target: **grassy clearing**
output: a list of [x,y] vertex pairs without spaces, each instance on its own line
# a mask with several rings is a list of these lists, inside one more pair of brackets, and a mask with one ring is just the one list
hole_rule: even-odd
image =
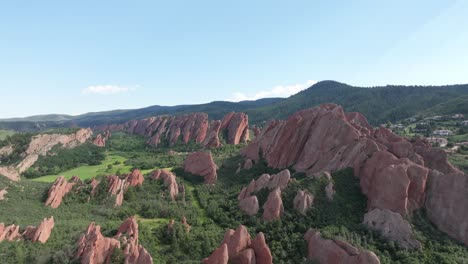
[[124,164],[126,158],[110,153],[106,155],[106,157],[102,164],[93,166],[86,165],[77,168],[62,172],[56,175],[49,175],[33,179],[33,181],[44,182],[53,182],[58,176],[62,175],[69,179],[73,176],[77,176],[84,180],[95,177],[98,175],[104,175],[115,174],[120,171],[122,173],[127,173],[131,171],[131,167]]
[[[90,165],[80,166],[80,167],[65,171],[55,175],[49,175],[40,177],[33,179],[33,181],[40,182],[53,182],[57,177],[61,175],[68,179],[69,179],[73,176],[79,176],[82,180],[89,179],[95,177],[99,175],[108,175],[120,173],[129,173],[133,167],[123,163],[127,160],[127,158],[111,153],[107,153],[106,158],[100,165],[88,166]],[[154,169],[149,169],[141,171],[144,174],[151,172]]]
[[8,136],[15,134],[15,132],[14,131],[4,130],[0,130],[0,140],[3,140]]

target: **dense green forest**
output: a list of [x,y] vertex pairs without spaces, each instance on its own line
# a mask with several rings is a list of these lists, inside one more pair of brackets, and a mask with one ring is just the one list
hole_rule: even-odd
[[[361,193],[358,180],[350,168],[333,174],[336,195],[331,203],[326,199],[324,189],[326,182],[322,179],[316,179],[291,171],[293,180],[282,194],[285,212],[281,219],[267,223],[261,220],[262,208],[256,216],[250,217],[239,211],[237,197],[241,188],[264,173],[275,173],[279,171],[268,167],[263,161],[256,163],[253,168],[235,173],[238,166],[243,160],[238,153],[243,146],[226,145],[211,152],[218,167],[218,181],[216,185],[205,185],[200,177],[185,173],[182,168],[182,163],[189,151],[198,149],[196,145],[171,148],[152,149],[146,146],[142,137],[118,133],[112,137],[104,151],[111,151],[127,158],[125,162],[137,168],[171,168],[176,175],[179,185],[184,185],[186,191],[185,196],[179,195],[175,201],[170,200],[162,183],[149,179],[149,174],[141,187],[130,188],[125,195],[122,207],[114,207],[112,198],[107,195],[107,183],[102,176],[96,175],[101,182],[96,197],[89,199],[90,187],[80,188],[66,196],[62,205],[55,210],[43,205],[50,183],[36,182],[25,179],[17,183],[12,183],[0,176],[0,186],[8,187],[8,200],[0,202],[0,218],[6,224],[17,223],[23,228],[29,225],[36,225],[44,218],[53,215],[56,225],[48,242],[44,245],[30,242],[0,243],[0,259],[5,263],[73,263],[73,255],[76,250],[76,241],[92,220],[101,225],[104,236],[113,236],[123,220],[130,216],[137,216],[140,228],[140,242],[152,255],[155,263],[198,263],[218,247],[227,228],[235,228],[242,224],[247,226],[252,236],[261,231],[265,233],[267,242],[273,254],[274,263],[310,263],[305,260],[306,246],[303,236],[308,228],[320,229],[325,237],[342,239],[358,247],[374,251],[383,263],[461,263],[468,258],[468,249],[437,230],[426,218],[424,211],[415,212],[410,219],[417,237],[423,245],[422,250],[408,251],[399,249],[394,243],[385,241],[376,233],[370,231],[361,225],[367,204],[366,197]],[[315,196],[313,208],[304,215],[293,210],[293,199],[299,189],[306,189]],[[61,159],[47,159],[47,167],[63,166]],[[185,216],[192,227],[188,234],[180,221]],[[266,200],[268,192],[264,190],[258,194],[260,205]],[[168,232],[167,225],[171,219],[177,220],[173,232]],[[83,151],[90,147],[85,145],[82,149],[67,150],[59,155]]]
[[231,111],[246,112],[249,116],[250,124],[260,124],[272,119],[284,119],[293,113],[299,110],[312,107],[324,103],[334,103],[342,105],[346,111],[357,111],[363,113],[373,125],[389,122],[393,122],[419,114],[424,115],[462,113],[468,113],[467,105],[468,85],[426,86],[394,86],[390,85],[379,87],[357,87],[333,81],[322,81],[299,93],[288,98],[269,98],[252,101],[233,102],[217,101],[205,104],[196,105],[164,106],[157,105],[133,110],[119,110],[84,114],[77,116],[55,115],[37,116],[19,119],[0,120],[0,129],[29,130],[42,130],[57,127],[70,127],[74,126],[89,127],[112,123],[122,123],[132,119],[140,119],[152,116],[168,114],[175,115],[197,112],[203,112],[208,113],[210,119],[220,119],[227,113]]

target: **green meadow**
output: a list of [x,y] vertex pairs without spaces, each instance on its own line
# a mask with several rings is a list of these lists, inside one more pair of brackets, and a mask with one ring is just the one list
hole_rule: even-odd
[[[105,159],[100,165],[92,165],[94,166],[86,165],[82,166],[62,172],[58,174],[54,175],[48,175],[40,177],[33,179],[33,181],[44,182],[54,182],[58,176],[64,176],[67,180],[74,176],[78,176],[80,179],[84,180],[96,177],[96,176],[105,175],[122,174],[131,172],[132,166],[128,165],[125,165],[126,158],[115,154],[111,152],[108,152]],[[144,174],[151,172],[154,169],[149,169],[141,171]]]

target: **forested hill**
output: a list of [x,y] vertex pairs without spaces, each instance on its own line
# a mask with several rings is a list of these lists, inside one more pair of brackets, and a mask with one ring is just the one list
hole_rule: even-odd
[[[329,102],[342,105],[347,112],[357,111],[362,113],[375,125],[385,122],[399,120],[419,114],[446,113],[468,113],[467,105],[463,103],[463,98],[466,103],[468,95],[468,85],[430,86],[387,86],[368,88],[360,87],[356,87],[333,81],[322,81],[307,89],[282,101],[266,106],[248,110],[249,118],[252,123],[257,123],[269,119],[283,119],[297,111],[324,103]],[[450,107],[450,111],[444,111],[446,107]],[[428,110],[433,107],[432,111]],[[453,103],[447,103],[453,101]]]
[[232,102],[220,101],[196,105],[162,106],[157,105],[139,109],[129,110],[118,110],[103,112],[89,113],[77,116],[55,115],[36,116],[20,119],[0,120],[0,129],[35,130],[57,127],[77,126],[86,127],[104,124],[124,122],[133,119],[139,119],[157,115],[169,114],[174,115],[195,112],[206,112],[211,119],[219,119],[229,111],[242,111],[249,114],[250,124],[258,124],[273,119],[283,119],[301,109],[309,108],[324,103],[335,103],[343,106],[347,112],[358,111],[367,116],[370,122],[375,125],[390,121],[392,122],[419,114],[424,115],[462,113],[468,114],[467,104],[468,96],[468,84],[460,85],[434,86],[395,86],[391,85],[379,87],[356,87],[334,81],[322,81],[301,92],[286,99],[278,98],[270,98],[253,101]]

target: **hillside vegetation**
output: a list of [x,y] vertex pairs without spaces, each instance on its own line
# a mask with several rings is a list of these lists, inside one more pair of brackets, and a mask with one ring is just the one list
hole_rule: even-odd
[[406,86],[358,87],[332,81],[322,81],[299,93],[288,98],[269,98],[252,101],[233,102],[217,101],[205,104],[195,105],[163,106],[157,105],[139,109],[129,110],[119,110],[91,113],[76,116],[56,115],[35,116],[26,118],[0,120],[0,129],[29,130],[42,130],[55,127],[69,127],[73,126],[90,127],[98,125],[114,123],[121,123],[134,119],[140,119],[157,115],[177,115],[196,112],[206,112],[211,119],[220,119],[227,113],[231,111],[245,112],[249,114],[250,124],[260,124],[272,119],[283,119],[299,110],[312,107],[324,103],[334,103],[342,105],[347,112],[357,111],[363,113],[373,125],[389,122],[393,122],[419,114],[426,115],[437,113],[467,113],[467,107],[468,85],[426,86]]
[[[113,236],[122,221],[130,216],[137,216],[140,230],[139,241],[151,254],[155,263],[198,263],[213,252],[221,242],[227,228],[235,229],[241,224],[246,225],[252,236],[260,231],[264,233],[275,263],[306,263],[306,243],[303,237],[308,228],[319,229],[325,237],[342,239],[358,247],[374,251],[383,263],[461,263],[468,258],[468,249],[440,232],[427,220],[424,211],[416,212],[411,219],[418,239],[423,245],[423,249],[414,251],[401,250],[393,243],[386,242],[376,233],[370,231],[361,224],[366,208],[367,200],[360,190],[359,182],[350,168],[333,174],[336,195],[331,203],[326,198],[324,188],[327,182],[292,171],[292,181],[282,194],[285,212],[281,219],[267,223],[261,219],[262,210],[255,216],[250,217],[239,210],[237,197],[241,188],[264,173],[272,174],[279,171],[268,167],[262,160],[249,169],[236,174],[237,167],[244,159],[238,154],[243,145],[234,146],[228,145],[212,150],[213,157],[218,167],[218,180],[216,185],[205,185],[202,178],[184,172],[182,164],[186,154],[200,147],[196,145],[156,149],[147,148],[142,137],[119,133],[112,137],[105,151],[111,151],[114,163],[110,164],[106,159],[102,164],[125,168],[171,168],[176,175],[178,183],[184,185],[186,190],[185,199],[179,195],[175,201],[171,201],[162,182],[151,180],[147,174],[142,187],[132,187],[126,192],[123,206],[115,207],[112,198],[108,196],[106,180],[98,188],[98,195],[88,201],[89,187],[69,193],[60,207],[56,209],[44,206],[44,200],[53,176],[48,176],[48,180],[33,181],[25,179],[15,184],[0,176],[0,189],[8,187],[7,200],[0,202],[0,220],[7,224],[16,223],[23,228],[31,224],[37,225],[43,218],[53,215],[56,225],[48,242],[44,245],[25,241],[0,243],[0,259],[5,263],[77,263],[73,258],[77,240],[92,220],[101,225],[104,236]],[[315,196],[314,205],[304,216],[293,209],[293,200],[298,190],[306,190]],[[188,234],[179,220],[185,216],[192,227]],[[114,168],[109,171],[95,171],[97,179],[103,180],[103,175],[115,173]],[[89,180],[90,172],[76,170],[77,176]],[[268,194],[266,190],[258,194],[260,204],[264,203]],[[173,232],[169,234],[167,226],[172,218],[176,221]]]

